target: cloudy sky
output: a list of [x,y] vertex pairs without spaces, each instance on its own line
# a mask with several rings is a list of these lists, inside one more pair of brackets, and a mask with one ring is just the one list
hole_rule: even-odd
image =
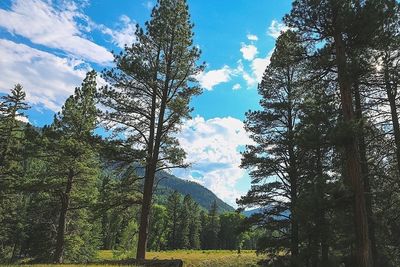
[[[205,92],[193,100],[193,119],[186,122],[178,138],[188,154],[188,161],[192,163],[192,169],[175,171],[179,177],[194,180],[214,191],[218,196],[230,204],[235,206],[235,199],[246,192],[250,186],[250,180],[246,172],[240,169],[240,150],[250,141],[243,127],[244,114],[248,109],[258,109],[257,85],[267,64],[277,37],[284,28],[281,22],[283,15],[290,10],[291,0],[188,0],[192,19],[195,24],[195,43],[202,49],[202,61],[207,62],[207,68],[198,78]],[[110,51],[120,51],[124,44],[134,42],[136,23],[143,25],[148,18],[155,1],[138,0],[0,0],[0,93],[6,93],[16,83],[22,83],[27,93],[27,97],[32,107],[28,114],[30,123],[40,126],[51,122],[54,112],[59,110],[65,100],[81,82],[87,71],[94,68],[99,71],[112,65],[112,55]]]

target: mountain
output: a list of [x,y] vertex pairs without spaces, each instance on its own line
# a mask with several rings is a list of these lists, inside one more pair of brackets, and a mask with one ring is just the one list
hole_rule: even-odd
[[242,214],[247,217],[249,217],[254,214],[258,213],[262,213],[263,212],[263,208],[254,208],[256,209],[247,210],[243,211]]
[[206,210],[209,210],[214,200],[215,200],[218,208],[218,212],[221,213],[235,210],[233,207],[226,203],[216,196],[213,192],[201,185],[195,182],[184,180],[177,177],[164,171],[160,171],[156,176],[158,183],[155,193],[159,198],[164,199],[167,195],[176,190],[177,191],[184,196],[188,194],[203,208]]
[[[255,209],[247,210],[243,211],[242,214],[247,217],[249,217],[254,214],[259,213],[263,213],[263,211],[267,208],[253,208]],[[285,217],[281,217],[283,216],[287,216],[286,217],[290,215],[290,211],[288,210],[281,212],[280,215],[282,215],[282,216],[274,216],[275,219],[280,220],[278,219],[282,219]]]
[[[184,196],[188,194],[205,210],[209,210],[214,200],[216,201],[219,213],[221,213],[235,210],[233,207],[226,203],[216,196],[213,192],[201,185],[197,183],[181,179],[175,176],[164,171],[161,171],[156,174],[156,184],[158,183],[156,192],[155,193],[158,201],[162,203],[166,201],[167,196],[175,190]],[[142,176],[144,175],[144,169],[139,167],[138,168],[139,164],[133,164],[133,166],[137,175]],[[33,126],[38,132],[42,131],[42,128]],[[106,168],[114,169],[116,167],[112,165]],[[26,125],[25,123],[21,122],[22,125]]]

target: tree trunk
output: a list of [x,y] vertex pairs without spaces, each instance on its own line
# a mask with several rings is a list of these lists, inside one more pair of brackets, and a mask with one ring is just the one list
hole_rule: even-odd
[[155,169],[156,167],[154,163],[150,163],[152,164],[145,169],[147,169],[145,177],[144,189],[142,206],[140,218],[139,237],[138,241],[137,258],[139,260],[144,260],[145,258],[147,243],[148,231],[149,219],[149,215],[151,207],[151,202],[153,193],[153,189],[155,176]]
[[288,135],[288,145],[289,165],[290,194],[291,202],[290,206],[291,218],[291,267],[298,267],[299,243],[299,227],[297,215],[298,176],[297,163],[296,154],[295,156],[294,136],[293,127],[294,129],[295,118],[293,117],[292,94],[293,94],[292,87],[292,77],[290,67],[287,71],[287,79],[288,101],[289,103],[287,111],[288,113],[287,125]]
[[59,216],[59,220],[58,225],[56,241],[56,246],[53,258],[53,262],[56,263],[62,263],[63,261],[63,256],[65,244],[65,238],[66,222],[67,214],[69,206],[70,198],[70,193],[72,188],[72,184],[74,175],[72,168],[69,171],[67,183],[65,192],[61,193],[61,208]]
[[364,126],[363,119],[362,110],[361,99],[358,82],[356,81],[354,85],[355,112],[356,119],[360,121],[359,136],[359,149],[361,164],[361,168],[363,179],[364,184],[365,198],[367,213],[368,217],[369,231],[371,246],[371,251],[373,259],[373,265],[377,266],[378,255],[377,250],[375,234],[375,226],[373,218],[372,201],[372,196],[367,158],[367,154],[366,147]]
[[[146,168],[144,178],[145,176],[145,180],[142,206],[140,218],[139,232],[137,253],[136,258],[139,260],[144,260],[146,252],[148,231],[149,217],[151,202],[153,190],[155,174],[155,170],[157,162],[153,163],[155,153],[153,153],[155,148],[154,142],[155,136],[156,124],[155,126],[156,115],[157,93],[157,88],[153,88],[152,93],[152,101],[150,119],[150,125],[147,151]],[[156,70],[154,74],[153,81],[157,80],[158,69],[160,58],[160,49],[158,49],[156,61]],[[156,161],[158,158],[158,152],[157,155]],[[154,165],[154,168],[151,166]]]
[[[164,84],[163,86],[158,117],[158,121],[156,123],[156,115],[157,95],[156,88],[153,89],[151,124],[149,143],[148,156],[150,156],[150,166],[147,165],[148,172],[145,177],[144,191],[141,216],[139,230],[139,235],[137,255],[137,259],[144,260],[145,258],[148,234],[149,216],[151,205],[155,175],[157,168],[157,164],[159,160],[159,153],[162,140],[164,134],[164,117],[167,105],[169,89],[171,63],[174,61],[169,57],[172,54],[173,42],[172,40],[169,46],[169,54],[164,55],[167,64]],[[160,51],[159,49],[157,56],[157,66],[159,63]],[[154,80],[157,80],[157,71],[155,74]]]
[[297,262],[298,262],[299,246],[298,248],[299,240],[299,235],[298,237],[299,227],[297,217],[297,211],[296,207],[297,203],[297,185],[295,185],[291,184],[291,259],[291,266],[294,267],[298,266]]
[[[298,190],[297,188],[298,178],[295,154],[294,149],[293,143],[289,145],[289,153],[290,171],[289,176],[290,174],[290,183],[291,189],[290,187],[291,207],[291,266],[294,267],[298,266],[299,242],[299,228],[297,214],[297,200]],[[289,136],[293,137],[292,127],[290,125],[289,130]],[[292,140],[290,143],[294,141]]]
[[[352,132],[352,136],[350,136],[349,140],[344,144],[346,156],[346,171],[352,187],[354,198],[354,217],[357,249],[356,250],[357,266],[360,267],[372,267],[372,257],[370,241],[369,237],[368,218],[365,199],[360,160],[358,148],[358,142],[356,134]],[[334,41],[336,58],[336,62],[338,73],[338,80],[340,91],[342,109],[344,121],[349,125],[354,124],[354,113],[353,109],[351,83],[349,82],[347,70],[346,54],[341,32],[336,32],[334,35]]]
[[398,115],[396,105],[396,97],[397,93],[396,88],[392,88],[392,86],[390,82],[389,72],[388,71],[387,66],[385,66],[385,75],[384,73],[385,86],[390,107],[392,121],[394,138],[396,147],[396,154],[398,173],[400,177],[400,129]]
[[[322,158],[322,152],[320,147],[316,148],[317,160],[317,190],[316,194],[318,195],[317,208],[317,232],[319,236],[319,239],[321,247],[321,266],[328,266],[329,262],[329,247],[327,237],[328,233],[328,229],[326,220],[325,215],[325,209],[326,207],[324,199],[326,182],[324,178]],[[318,142],[319,144],[322,142]]]

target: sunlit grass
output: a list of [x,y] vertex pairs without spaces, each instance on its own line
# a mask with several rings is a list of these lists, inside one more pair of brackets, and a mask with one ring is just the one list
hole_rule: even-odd
[[185,267],[204,267],[208,266],[212,267],[217,266],[225,267],[232,266],[238,267],[245,266],[257,266],[257,262],[262,259],[256,255],[254,251],[241,251],[241,254],[237,254],[237,251],[217,250],[209,251],[179,250],[174,251],[156,252],[147,252],[147,259],[179,259],[183,260]]
[[[0,265],[2,267],[14,267],[18,266],[29,267],[56,267],[54,266],[61,267],[83,267],[81,266],[90,267],[116,267],[116,265],[95,264],[54,264],[53,264],[26,264],[22,265]],[[136,265],[123,265],[128,267],[130,266],[133,267],[139,267]]]
[[[176,250],[174,251],[148,252],[147,251],[146,258],[151,260],[156,259],[162,260],[179,259],[183,260],[184,264],[184,267],[229,267],[233,266],[237,267],[252,266],[257,266],[257,262],[263,258],[256,255],[255,251],[243,250],[238,255],[237,251],[221,250]],[[103,250],[98,252],[97,260],[98,262],[109,260],[117,260],[122,259],[120,255],[110,250]],[[93,264],[64,264],[62,265],[57,265],[61,267],[76,267],[80,266],[91,267],[115,267],[115,265]],[[28,267],[54,267],[55,265],[47,264],[37,264],[33,265],[22,265]],[[12,265],[0,265],[2,267],[10,266]],[[128,266],[135,266],[133,265],[125,265]]]

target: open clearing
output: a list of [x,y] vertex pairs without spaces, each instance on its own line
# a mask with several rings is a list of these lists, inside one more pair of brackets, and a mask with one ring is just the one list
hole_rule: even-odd
[[[240,255],[236,251],[222,250],[209,250],[211,251],[203,250],[178,250],[174,251],[148,252],[146,259],[181,259],[184,263],[184,267],[232,267],[257,266],[257,262],[262,259],[262,256],[257,256],[255,252],[256,251],[242,250]],[[98,267],[111,266],[111,265],[83,265],[76,264],[54,265],[36,264],[38,265],[23,265],[26,266],[42,267],[61,266],[65,266],[69,267],[82,266],[89,267],[94,266]],[[113,255],[113,251],[100,251],[98,258],[100,260],[111,260],[116,259]],[[5,264],[0,266],[6,266]]]
[[199,266],[203,267],[210,266],[210,267],[217,266],[257,266],[257,262],[262,259],[256,255],[254,251],[242,251],[240,255],[235,251],[228,251],[224,250],[214,251],[191,251],[180,250],[176,251],[156,252],[149,252],[147,257],[150,259],[182,259],[184,262],[184,266],[190,267]]

